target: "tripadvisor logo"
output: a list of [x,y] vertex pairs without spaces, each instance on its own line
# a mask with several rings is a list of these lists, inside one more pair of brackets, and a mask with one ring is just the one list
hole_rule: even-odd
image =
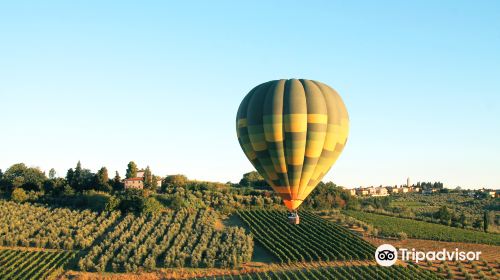
[[383,244],[379,246],[375,252],[375,258],[377,263],[382,266],[392,266],[397,260],[397,251],[395,247],[389,244]]
[[382,244],[375,250],[375,258],[377,263],[382,266],[392,266],[398,259],[398,253],[402,261],[411,261],[417,263],[421,261],[432,261],[436,260],[445,261],[463,261],[467,260],[472,261],[478,261],[482,251],[468,251],[470,252],[460,251],[457,247],[454,251],[449,251],[445,249],[438,251],[429,251],[425,252],[421,251],[416,251],[414,248],[410,250],[405,248],[399,248],[399,251],[393,246],[389,244]]

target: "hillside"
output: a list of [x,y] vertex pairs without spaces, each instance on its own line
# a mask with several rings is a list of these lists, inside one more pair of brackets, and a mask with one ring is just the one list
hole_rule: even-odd
[[395,236],[399,233],[404,232],[410,237],[415,238],[435,240],[444,241],[463,242],[480,243],[496,245],[500,245],[500,234],[488,233],[477,231],[451,227],[443,225],[414,220],[410,219],[400,218],[364,212],[347,210],[344,213],[357,219],[372,225],[375,227],[380,229],[382,234],[388,236]]

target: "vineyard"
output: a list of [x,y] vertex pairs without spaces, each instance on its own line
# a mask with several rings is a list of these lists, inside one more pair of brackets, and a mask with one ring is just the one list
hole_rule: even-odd
[[91,248],[88,254],[77,263],[80,270],[87,271],[100,271],[127,272],[136,271],[140,268],[151,270],[157,267],[233,267],[250,260],[253,252],[253,241],[251,236],[246,234],[242,228],[232,227],[220,231],[214,230],[215,214],[212,210],[195,210],[185,208],[176,212],[170,211],[163,213],[144,215],[139,217],[129,214],[111,231],[105,236],[103,240]]
[[56,270],[62,267],[69,259],[73,257],[73,252],[54,252],[34,251],[22,250],[0,249],[0,279],[24,280],[25,279],[44,279]]
[[405,232],[409,237],[423,239],[457,242],[463,242],[480,243],[496,245],[500,245],[500,235],[451,227],[443,225],[430,223],[408,219],[375,214],[371,213],[356,211],[345,211],[345,214],[372,225],[381,230],[381,234],[388,236],[395,236],[401,232]]
[[327,267],[320,267],[297,269],[292,269],[269,271],[254,273],[235,275],[228,275],[200,278],[194,279],[202,279],[227,280],[238,279],[250,280],[254,279],[259,280],[275,280],[284,279],[288,280],[297,279],[313,280],[332,279],[339,279],[343,280],[352,279],[409,279],[415,280],[420,279],[442,279],[431,272],[411,266],[404,267],[399,265],[395,265],[390,267],[384,267],[373,265],[367,266],[349,266]]
[[118,212],[106,213],[99,214],[88,210],[82,211],[71,210],[66,208],[51,208],[27,204],[21,204],[0,200],[0,246],[15,246],[47,248],[73,250],[74,249],[82,249],[90,246],[97,237],[103,234],[106,230],[120,215]]
[[238,214],[249,228],[257,241],[277,258],[280,262],[285,263],[300,261],[324,261],[347,260],[360,260],[373,259],[375,248],[370,244],[339,225],[327,221],[309,212],[300,212],[301,222],[299,225],[292,225],[288,223],[286,212],[275,210],[249,210],[247,211],[239,211]]
[[[158,272],[162,268],[232,268],[239,267],[252,260],[254,239],[280,263],[279,268],[256,270],[239,275],[220,275],[210,279],[326,279],[436,279],[436,274],[411,266],[396,266],[385,268],[367,263],[353,264],[349,261],[373,260],[374,246],[337,224],[325,220],[310,212],[300,211],[301,223],[297,225],[289,225],[286,212],[278,210],[248,210],[236,212],[252,234],[246,233],[244,228],[235,226],[215,227],[219,214],[211,209],[182,208],[178,211],[170,210],[141,215],[106,212],[98,213],[86,210],[73,210],[66,208],[52,208],[30,203],[19,204],[0,200],[0,246],[40,247],[48,249],[36,250],[0,249],[0,279],[43,279],[61,272],[64,265],[72,258],[71,267],[82,272]],[[431,226],[431,230],[420,225],[411,227],[404,223],[423,223],[415,221],[355,211],[347,211],[346,213],[369,223],[373,223],[387,233],[413,229],[415,233],[439,236],[441,228],[453,230],[451,236],[458,238],[455,232],[462,231],[476,235],[496,236],[480,232],[463,230],[434,224],[423,224]],[[347,261],[347,265],[337,266],[331,261]],[[470,236],[459,234],[470,242]],[[483,236],[476,238],[486,240]]]

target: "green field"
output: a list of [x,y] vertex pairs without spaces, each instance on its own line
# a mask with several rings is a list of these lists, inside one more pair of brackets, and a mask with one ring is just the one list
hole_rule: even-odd
[[334,223],[325,220],[311,213],[303,211],[299,213],[301,220],[300,225],[292,225],[288,223],[287,212],[275,210],[250,210],[237,212],[238,214],[249,228],[257,241],[280,261],[286,263],[300,261],[323,261],[346,260],[360,260],[373,259],[373,256],[375,248],[370,244],[344,228]]
[[437,275],[427,271],[413,267],[414,266],[403,267],[399,265],[388,267],[374,266],[371,265],[367,266],[353,266],[331,267],[306,268],[300,269],[291,269],[271,271],[238,275],[227,275],[214,277],[196,278],[207,280],[209,279],[222,280],[243,279],[248,280],[278,280],[283,279],[290,280],[295,279],[306,280],[339,279],[343,280],[352,279],[368,280],[377,279],[385,279],[389,280],[396,279],[418,280],[423,279],[441,279]]
[[20,250],[4,249],[0,249],[0,279],[24,280],[29,279],[44,279],[56,270],[62,267],[68,260],[74,256],[74,252],[62,251],[58,252],[36,251]]
[[401,232],[405,232],[409,237],[414,238],[434,240],[457,242],[484,243],[485,244],[500,245],[500,234],[496,234],[451,227],[443,225],[408,219],[376,214],[365,212],[348,210],[343,212],[346,214],[380,229],[382,234],[388,236],[395,236]]
[[419,201],[392,201],[390,204],[391,207],[406,207],[410,208],[421,207],[429,206],[427,204]]

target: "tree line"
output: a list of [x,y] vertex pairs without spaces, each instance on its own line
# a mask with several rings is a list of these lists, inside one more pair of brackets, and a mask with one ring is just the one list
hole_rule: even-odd
[[[255,171],[243,174],[242,179],[237,183],[223,183],[189,180],[186,176],[181,174],[167,175],[161,180],[161,184],[157,184],[159,177],[152,173],[148,166],[144,171],[144,189],[125,189],[122,178],[118,172],[110,179],[107,167],[102,167],[95,173],[86,168],[85,169],[79,160],[75,167],[68,169],[64,177],[58,177],[54,169],[50,169],[48,177],[39,168],[27,166],[23,163],[14,164],[3,173],[0,169],[0,194],[17,202],[27,201],[38,202],[59,206],[85,208],[98,211],[107,210],[119,210],[126,212],[147,213],[157,211],[164,207],[175,209],[179,209],[183,207],[212,207],[224,213],[229,213],[245,207],[260,208],[276,208],[283,207],[281,198],[273,191],[262,177]],[[313,210],[342,209],[355,209],[359,208],[360,201],[351,195],[344,189],[331,182],[320,183],[303,204],[303,208]],[[132,161],[127,164],[125,178],[136,178],[139,171],[136,163]]]

